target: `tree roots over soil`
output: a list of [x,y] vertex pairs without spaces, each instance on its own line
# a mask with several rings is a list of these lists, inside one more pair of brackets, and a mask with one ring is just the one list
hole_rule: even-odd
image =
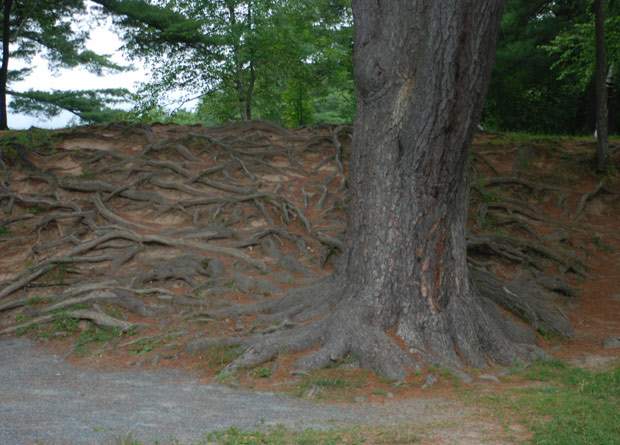
[[[51,337],[89,332],[80,319],[99,329],[116,329],[150,338],[164,338],[172,331],[180,354],[196,354],[219,343],[238,350],[238,355],[223,368],[223,373],[277,359],[278,354],[309,351],[294,364],[305,371],[332,365],[348,355],[382,375],[400,379],[426,362],[455,369],[466,364],[484,368],[492,361],[506,364],[538,354],[535,331],[570,338],[575,333],[559,304],[569,305],[580,293],[573,285],[589,272],[583,257],[592,248],[576,240],[593,228],[587,226],[590,206],[599,199],[618,200],[618,192],[598,178],[585,178],[579,191],[568,181],[549,182],[552,156],[569,171],[579,165],[578,154],[561,149],[536,151],[525,168],[512,169],[518,151],[508,142],[498,143],[489,135],[480,136],[474,146],[468,258],[475,304],[460,303],[436,318],[413,322],[413,316],[393,326],[376,325],[372,309],[361,303],[364,290],[349,288],[336,268],[342,248],[349,191],[347,185],[351,127],[321,126],[288,130],[258,120],[211,128],[117,123],[104,127],[84,127],[49,133],[47,144],[11,150],[9,141],[2,151],[3,176],[0,185],[0,333]],[[121,349],[128,342],[117,339],[104,350]]]

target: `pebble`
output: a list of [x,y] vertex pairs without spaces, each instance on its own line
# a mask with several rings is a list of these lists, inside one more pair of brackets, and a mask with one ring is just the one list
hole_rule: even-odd
[[620,335],[614,335],[608,337],[603,340],[603,345],[605,349],[609,349],[620,348]]
[[490,381],[496,383],[500,383],[500,381],[495,375],[489,374],[482,374],[478,376],[479,379],[484,380]]

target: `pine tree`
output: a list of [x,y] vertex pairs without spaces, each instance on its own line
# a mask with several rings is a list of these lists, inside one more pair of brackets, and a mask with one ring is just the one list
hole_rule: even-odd
[[[111,62],[108,58],[87,49],[85,45],[89,35],[87,31],[78,31],[72,27],[72,23],[79,17],[88,13],[84,0],[5,0],[1,2],[2,20],[2,63],[0,69],[0,129],[8,129],[7,108],[7,94],[20,98],[15,103],[19,112],[36,113],[43,111],[50,117],[65,109],[86,120],[97,120],[109,115],[111,111],[108,106],[128,98],[128,91],[119,89],[115,90],[70,91],[49,93],[32,90],[24,92],[11,91],[8,87],[9,83],[25,79],[32,72],[32,67],[15,70],[9,70],[10,60],[19,59],[30,63],[36,55],[44,54],[53,70],[83,66],[93,73],[100,74],[107,70],[118,71],[125,68]],[[94,113],[96,109],[102,113]]]

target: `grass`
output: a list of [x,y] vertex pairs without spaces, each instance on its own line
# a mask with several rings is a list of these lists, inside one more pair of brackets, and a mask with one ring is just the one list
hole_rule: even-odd
[[94,347],[99,347],[106,343],[116,340],[121,336],[120,328],[101,328],[97,329],[92,322],[89,322],[89,328],[80,335],[74,342],[74,349],[73,351],[76,356],[84,356]]
[[271,376],[273,372],[272,371],[272,370],[265,367],[260,367],[256,369],[255,369],[253,373],[253,377],[258,378],[267,378]]
[[326,369],[316,371],[318,375],[309,376],[302,379],[300,383],[289,388],[289,393],[296,397],[303,397],[306,392],[313,387],[317,387],[318,391],[315,396],[318,399],[329,401],[352,401],[352,393],[351,388],[362,388],[366,383],[368,373],[366,370],[356,371],[343,371]]
[[512,413],[533,432],[532,442],[536,444],[554,445],[567,444],[575,445],[584,444],[608,445],[620,443],[620,362],[612,370],[597,372],[571,367],[559,361],[540,361],[527,368],[513,368],[513,376],[524,382],[540,382],[535,385],[513,387],[500,394],[480,397],[477,402],[493,409],[499,418],[510,417],[507,413]]
[[[309,445],[322,444],[326,445],[347,444],[414,444],[419,442],[418,431],[412,427],[389,429],[379,428],[357,427],[338,429],[332,429],[325,431],[316,430],[311,428],[300,431],[291,430],[281,425],[271,428],[259,428],[252,430],[245,430],[233,427],[220,431],[214,431],[205,435],[205,440],[193,443],[195,445],[217,444],[222,445]],[[125,437],[120,437],[115,441],[115,445],[145,445],[131,434]],[[171,439],[170,443],[181,444],[181,442]]]
[[526,371],[524,379],[548,381],[552,384],[547,388],[530,388],[523,394],[522,402],[529,406],[540,416],[550,416],[552,420],[533,425],[535,443],[549,444],[617,444],[620,440],[620,363],[614,369],[603,372],[595,372],[569,367],[560,362],[538,363],[532,370]]
[[204,350],[201,355],[202,355],[205,365],[209,368],[214,370],[218,374],[225,366],[231,362],[241,354],[241,352],[239,348],[235,346],[229,346],[221,344],[215,344]]
[[3,225],[0,225],[0,237],[9,237],[13,236],[13,233],[9,230],[7,226]]

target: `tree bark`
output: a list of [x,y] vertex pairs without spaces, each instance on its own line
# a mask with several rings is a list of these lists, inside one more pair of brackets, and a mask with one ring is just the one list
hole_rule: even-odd
[[[255,81],[254,56],[254,52],[251,48],[250,52],[249,71],[249,78],[246,95],[246,119],[251,121],[252,117],[252,100]],[[251,1],[248,1],[247,23],[248,29],[249,34],[251,34],[252,26],[252,8],[253,6]]]
[[[489,81],[503,4],[498,0],[436,2],[431,0],[381,2],[358,0],[353,2],[355,25],[355,76],[357,83],[357,111],[354,129],[351,175],[352,192],[346,246],[346,281],[356,288],[357,303],[372,312],[372,323],[387,329],[394,325],[411,350],[434,353],[451,362],[483,366],[488,352],[503,362],[514,354],[501,344],[501,334],[488,332],[481,338],[483,314],[470,280],[466,260],[466,226],[468,206],[468,162],[473,130],[479,119]],[[484,350],[483,342],[494,341],[493,351]]]
[[3,46],[2,57],[2,64],[0,67],[0,130],[4,130],[8,129],[7,106],[7,85],[8,73],[10,38],[10,16],[13,0],[4,0],[3,17],[3,25],[2,42]]
[[608,73],[606,57],[605,32],[605,11],[604,0],[595,0],[595,41],[596,63],[596,110],[597,156],[597,169],[600,171],[604,170],[609,161],[608,134],[608,120],[607,97],[606,79]]
[[237,93],[240,118],[243,120],[248,120],[247,111],[245,103],[246,95],[244,91],[242,74],[243,68],[241,60],[241,41],[236,28],[237,24],[235,8],[235,2],[227,2],[227,6],[229,11],[229,19],[231,27],[231,33],[234,39],[233,46],[233,54],[235,65],[235,78]]
[[419,369],[422,361],[454,369],[466,366],[484,368],[492,361],[507,365],[521,359],[545,354],[532,343],[535,337],[508,320],[489,299],[483,298],[471,279],[467,263],[466,229],[469,187],[468,180],[469,154],[473,131],[479,119],[487,89],[503,5],[502,0],[353,0],[355,31],[354,61],[357,96],[357,108],[351,153],[350,200],[345,249],[338,271],[331,277],[286,296],[276,303],[290,306],[272,318],[306,323],[289,331],[254,337],[245,342],[245,352],[228,367],[228,371],[270,360],[280,352],[291,352],[321,346],[294,362],[300,369],[319,369],[348,354],[353,354],[362,365],[390,378],[405,378],[409,369]]

